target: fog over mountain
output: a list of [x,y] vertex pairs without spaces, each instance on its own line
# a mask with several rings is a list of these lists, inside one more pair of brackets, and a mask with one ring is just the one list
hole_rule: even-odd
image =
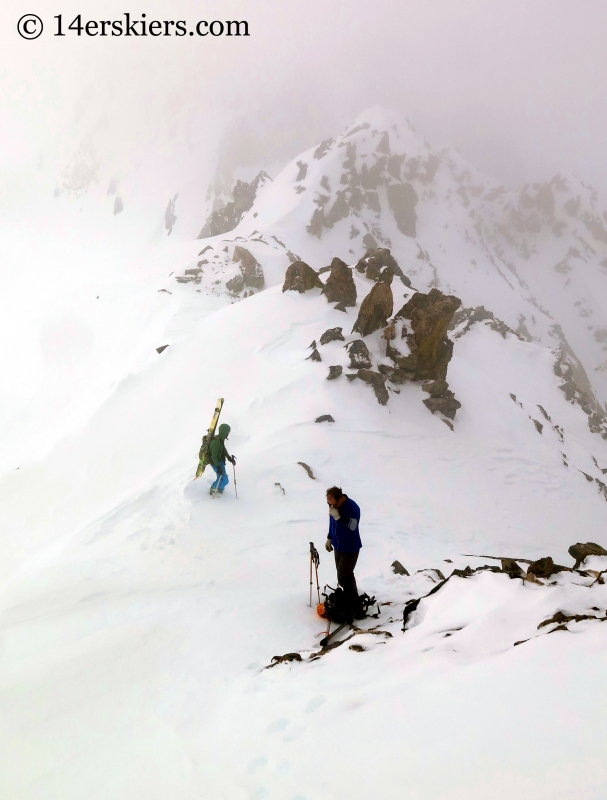
[[[580,7],[567,2],[514,3],[506,9],[498,2],[404,4],[385,0],[380,9],[359,0],[347,3],[254,3],[182,2],[146,5],[147,19],[247,19],[250,38],[127,38],[53,37],[51,10],[42,14],[47,28],[40,38],[29,42],[16,35],[16,22],[24,10],[12,0],[2,7],[0,201],[6,285],[2,321],[3,341],[18,335],[21,347],[4,355],[9,385],[4,398],[4,420],[22,420],[23,409],[44,439],[46,409],[65,412],[65,399],[52,400],[52,385],[67,382],[84,397],[92,380],[70,356],[60,369],[38,340],[74,314],[64,286],[97,296],[108,269],[127,281],[135,264],[149,263],[162,234],[167,203],[178,194],[172,238],[187,240],[198,233],[209,185],[218,174],[228,187],[238,177],[249,179],[261,168],[275,176],[294,155],[342,130],[365,108],[379,104],[401,111],[435,147],[454,146],[477,168],[514,190],[527,181],[545,182],[561,171],[571,172],[603,194],[607,181],[602,153],[607,120],[601,98],[605,59],[600,39],[605,12],[601,2],[589,2]],[[85,19],[121,18],[125,11],[119,3],[89,4],[85,12],[73,1],[59,9],[66,21],[81,13]],[[113,181],[120,185],[118,204],[126,210],[120,219],[92,209],[94,193],[104,198]],[[94,376],[106,387],[112,370],[96,337]],[[111,259],[101,258],[97,242],[117,250]],[[120,317],[126,336],[134,316]],[[105,204],[113,211],[116,198],[111,194]],[[61,208],[60,191],[72,204]]]
[[[250,37],[53,37],[53,19],[117,20],[127,12],[117,0],[35,10],[46,23],[41,38],[25,42],[15,31],[23,3],[10,0],[0,9],[0,244],[2,255],[0,306],[0,795],[11,800],[308,798],[494,797],[593,798],[605,797],[603,686],[607,589],[607,168],[604,153],[605,8],[603,2],[446,2],[158,2],[127,11],[151,20],[247,20]],[[321,621],[309,596],[309,544],[327,535],[325,487],[340,484],[362,508],[358,587],[377,597],[378,609],[321,647]],[[238,463],[223,498],[210,496],[210,469],[193,481],[200,444],[219,396]],[[320,585],[336,583],[333,556],[320,547]]]

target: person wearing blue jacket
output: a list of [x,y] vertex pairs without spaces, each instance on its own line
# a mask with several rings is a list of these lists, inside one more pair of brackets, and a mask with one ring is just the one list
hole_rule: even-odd
[[329,532],[325,547],[328,552],[334,551],[338,582],[348,597],[356,604],[358,600],[358,591],[354,571],[362,545],[359,532],[360,514],[360,508],[355,502],[342,492],[341,488],[334,486],[327,490],[326,496],[329,507]]

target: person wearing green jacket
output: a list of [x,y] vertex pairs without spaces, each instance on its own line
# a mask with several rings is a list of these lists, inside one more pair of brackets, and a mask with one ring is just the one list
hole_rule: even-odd
[[223,494],[225,488],[229,482],[226,470],[226,459],[234,465],[236,460],[234,456],[229,455],[225,446],[225,442],[231,430],[230,426],[226,424],[220,424],[217,435],[213,437],[210,443],[209,448],[211,456],[211,466],[217,476],[210,489],[210,494]]

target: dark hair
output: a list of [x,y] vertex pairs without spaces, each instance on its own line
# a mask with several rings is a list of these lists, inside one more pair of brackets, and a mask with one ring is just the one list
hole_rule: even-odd
[[334,486],[326,490],[326,495],[331,496],[337,501],[339,501],[343,495],[342,488]]

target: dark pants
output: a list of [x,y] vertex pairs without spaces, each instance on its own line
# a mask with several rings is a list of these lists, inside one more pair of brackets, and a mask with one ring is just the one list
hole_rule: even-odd
[[354,570],[359,556],[359,551],[351,553],[340,552],[336,550],[334,551],[338,582],[343,589],[346,595],[354,600],[358,599],[358,593],[357,586],[354,574]]

